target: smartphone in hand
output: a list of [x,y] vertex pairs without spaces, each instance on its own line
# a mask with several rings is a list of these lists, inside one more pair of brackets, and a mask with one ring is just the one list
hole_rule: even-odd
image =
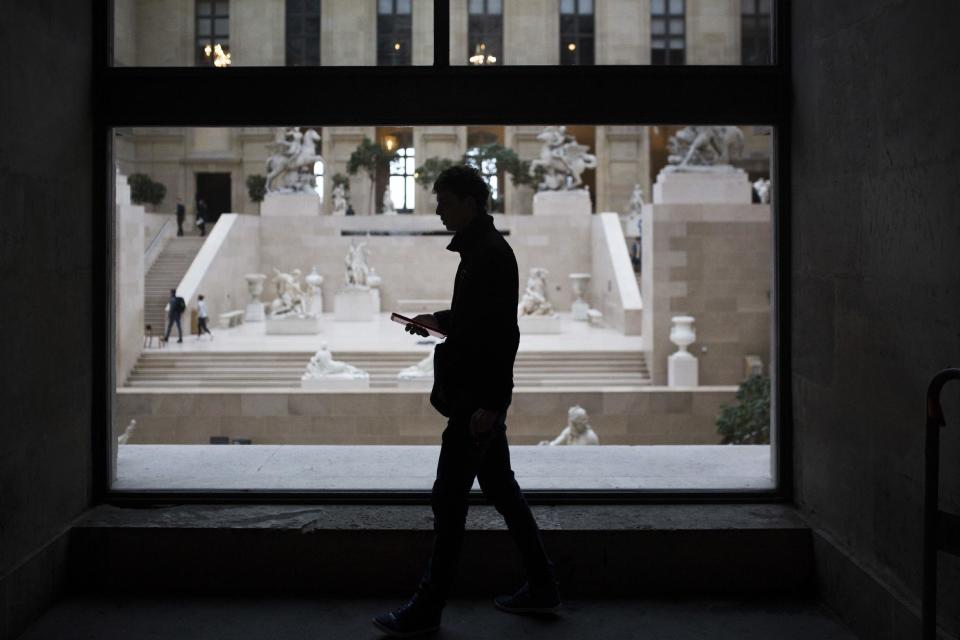
[[391,313],[391,320],[408,327],[408,325],[420,330],[415,332],[423,335],[422,331],[424,331],[428,334],[440,338],[446,338],[447,334],[443,333],[439,329],[427,325],[397,313]]

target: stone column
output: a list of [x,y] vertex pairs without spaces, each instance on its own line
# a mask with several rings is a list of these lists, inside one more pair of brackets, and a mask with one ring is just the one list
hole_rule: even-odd
[[736,65],[740,64],[741,49],[740,8],[740,0],[686,0],[686,38],[687,56],[686,61],[688,65],[718,65],[723,64]]
[[650,0],[597,0],[595,4],[595,60],[598,65],[616,64],[645,65],[650,64]]
[[321,64],[325,66],[376,66],[377,30],[377,13],[376,0],[328,1],[321,2]]
[[193,0],[169,0],[165,2],[137,2],[136,27],[137,41],[134,45],[136,49],[136,63],[141,66],[161,66],[188,67],[195,66],[195,9]]
[[413,65],[433,65],[433,50],[434,46],[433,29],[434,16],[433,9],[433,0],[412,0],[412,55],[411,59]]
[[231,0],[230,5],[230,48],[233,66],[285,66],[285,0]]
[[[413,140],[416,156],[416,165],[420,166],[429,158],[435,156],[460,161],[466,149],[466,126],[427,126],[427,127],[413,127]],[[415,203],[415,214],[434,214],[436,207],[436,200],[431,188],[423,187],[418,184],[416,188]]]
[[515,0],[503,2],[504,46],[504,64],[515,65],[558,65],[560,59],[559,46],[559,0]]
[[[325,195],[332,192],[332,175],[338,172],[348,176],[346,167],[351,155],[365,136],[374,141],[376,135],[375,127],[324,127],[322,134],[322,154],[326,162],[324,181]],[[350,182],[349,201],[356,215],[367,215],[369,211],[370,181],[362,170],[356,176],[349,176]],[[325,196],[322,213],[331,213],[332,199]]]
[[450,65],[468,65],[468,23],[467,0],[451,0],[450,5]]
[[[530,160],[539,157],[541,143],[536,137],[543,129],[543,125],[504,126],[504,146],[514,150],[521,159]],[[517,188],[513,183],[513,179],[508,176],[505,181],[504,190],[504,209],[506,213],[517,214],[531,214],[533,197],[535,186],[531,187],[526,186]]]
[[612,125],[596,127],[596,154],[598,158],[598,166],[596,176],[596,185],[597,211],[614,211],[622,214],[626,212],[633,189],[637,183],[641,184],[648,202],[650,197],[649,162],[649,138],[646,126],[634,125]]

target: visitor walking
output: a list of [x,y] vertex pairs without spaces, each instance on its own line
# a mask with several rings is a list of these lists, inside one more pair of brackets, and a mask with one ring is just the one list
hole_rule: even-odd
[[186,308],[185,302],[183,298],[176,295],[176,289],[170,289],[170,296],[168,300],[168,308],[167,325],[164,342],[168,342],[173,326],[176,325],[178,336],[178,343],[183,343],[182,334],[181,317]]
[[[446,341],[437,345],[434,354],[435,379],[430,402],[447,419],[431,498],[435,533],[432,553],[418,588],[409,601],[394,611],[377,616],[372,623],[383,632],[394,637],[408,637],[437,630],[454,577],[464,533],[470,490],[476,477],[485,496],[502,515],[523,559],[527,581],[514,595],[494,598],[495,607],[511,613],[549,613],[559,610],[560,598],[552,565],[546,553],[537,524],[511,469],[505,419],[513,388],[512,370],[519,342],[517,316],[519,271],[514,253],[495,226],[486,210],[490,189],[475,169],[457,165],[442,172],[432,188],[437,195],[437,213],[446,227],[456,233],[446,249],[461,254],[450,310],[418,315],[415,320],[447,335]],[[407,332],[428,336],[426,330],[408,324]]]
[[197,218],[196,223],[201,232],[200,236],[205,236],[205,229],[208,211],[207,206],[204,200],[200,199],[197,205]]
[[177,198],[176,211],[177,232],[177,236],[184,236],[183,227],[183,223],[185,220],[186,210],[181,198]]
[[198,332],[197,341],[205,333],[209,335],[211,340],[213,340],[213,335],[208,326],[208,320],[209,316],[204,296],[202,295],[198,295],[197,312],[198,310]]

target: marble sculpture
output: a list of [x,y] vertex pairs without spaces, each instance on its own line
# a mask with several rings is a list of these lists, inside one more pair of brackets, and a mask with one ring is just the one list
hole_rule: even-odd
[[311,358],[301,379],[301,381],[331,379],[366,380],[370,377],[367,372],[345,362],[334,360],[325,341],[318,352]]
[[267,178],[266,183],[267,191],[271,193],[287,193],[312,192],[317,184],[314,169],[315,163],[324,159],[315,150],[321,136],[313,129],[309,129],[302,133],[297,126],[276,130],[274,141],[266,147],[272,152],[266,163]]
[[271,317],[275,319],[296,316],[303,317],[311,315],[308,310],[308,298],[300,283],[301,270],[297,269],[290,273],[281,272],[274,267],[275,276],[273,281],[277,292],[277,296],[270,305]]
[[530,268],[529,276],[518,307],[518,317],[531,316],[550,316],[554,314],[553,308],[547,297],[546,277],[549,273],[545,268]]
[[594,445],[599,445],[599,440],[591,425],[586,411],[580,405],[575,405],[568,410],[568,423],[556,439],[549,441],[541,441],[538,445],[555,446],[567,445],[571,446]]
[[347,287],[354,288],[366,288],[369,286],[368,279],[370,268],[367,262],[366,246],[366,242],[354,243],[352,241],[345,259],[345,283]]
[[432,379],[434,376],[434,352],[432,349],[421,361],[414,365],[402,369],[398,374],[398,379],[403,380],[413,380]]
[[384,191],[383,195],[383,199],[382,214],[387,215],[393,215],[397,213],[392,198],[390,187],[388,186]]
[[732,171],[731,161],[739,158],[742,154],[744,143],[743,132],[736,126],[688,126],[681,129],[668,140],[669,155],[668,159],[669,165],[668,170],[677,171]]
[[332,214],[335,215],[345,216],[347,209],[347,202],[345,190],[343,184],[337,184],[334,188],[332,194],[333,207]]
[[771,182],[769,179],[759,178],[752,185],[758,196],[762,204],[770,204],[770,196]]
[[539,191],[556,190],[572,190],[583,187],[582,175],[583,170],[597,167],[597,159],[595,155],[587,153],[588,147],[577,143],[574,137],[566,133],[566,126],[548,126],[536,137],[543,143],[539,158],[532,161],[529,171],[531,176],[540,175],[541,181],[538,186]]
[[644,204],[643,189],[639,183],[634,185],[635,186],[631,195],[628,212],[629,215],[639,217],[642,213],[642,208]]

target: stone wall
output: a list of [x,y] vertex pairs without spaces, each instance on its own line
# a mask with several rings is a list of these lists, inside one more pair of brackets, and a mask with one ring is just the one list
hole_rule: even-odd
[[[920,637],[917,615],[921,585],[921,534],[924,476],[924,400],[927,383],[937,370],[960,363],[960,284],[958,210],[960,199],[960,83],[956,82],[960,61],[956,27],[960,22],[960,5],[953,3],[839,3],[819,0],[792,3],[793,119],[791,138],[791,334],[785,345],[791,350],[796,501],[825,541],[818,568],[822,593],[830,606],[842,612],[861,637],[882,640]],[[960,514],[960,385],[953,383],[942,394],[948,425],[942,432],[941,508]],[[960,559],[941,553],[939,595],[942,626],[952,636],[960,635]]]
[[[136,418],[138,427],[130,442],[137,444],[207,444],[211,435],[253,439],[254,444],[437,444],[446,420],[432,408],[427,391],[382,390],[323,393],[294,390],[269,390],[240,392],[118,389],[116,421],[121,426]],[[602,444],[720,444],[714,421],[722,405],[734,402],[736,387],[720,387],[680,390],[657,387],[641,387],[627,391],[515,390],[507,420],[511,444],[532,444],[557,436],[566,424],[568,408],[576,403],[585,408]]]
[[[458,254],[445,250],[452,236],[395,235],[391,236],[341,236],[341,230],[400,230],[443,231],[437,216],[399,216],[374,216],[336,217],[324,216],[309,218],[280,216],[260,219],[260,272],[272,275],[274,267],[287,271],[297,268],[306,273],[314,264],[325,278],[323,289],[325,310],[331,310],[335,294],[344,278],[344,258],[352,241],[367,242],[370,263],[383,278],[381,297],[383,310],[395,309],[398,299],[450,299],[459,258]],[[568,273],[591,270],[590,216],[564,216],[542,217],[496,215],[495,224],[499,229],[511,231],[506,238],[516,253],[520,275],[518,287],[522,286],[531,267],[547,267],[550,298],[556,308],[567,312],[572,302]],[[269,282],[264,294],[273,295]]]
[[143,344],[144,324],[144,281],[145,271],[144,252],[141,248],[140,239],[144,237],[144,222],[145,214],[142,206],[132,205],[130,201],[130,189],[125,176],[118,174],[116,188],[115,224],[116,244],[117,248],[114,275],[116,284],[115,299],[115,377],[118,384],[122,384],[138,359]]
[[[66,579],[66,528],[90,505],[92,497],[91,423],[96,413],[92,403],[105,401],[106,388],[94,388],[95,365],[113,373],[104,355],[113,314],[96,304],[111,275],[100,242],[113,232],[103,222],[108,211],[93,211],[93,97],[91,93],[93,68],[93,2],[80,0],[66,3],[4,3],[0,35],[0,76],[4,80],[0,105],[0,203],[3,225],[0,235],[0,287],[7,302],[1,334],[3,411],[0,435],[0,640],[18,637],[27,624],[58,597]],[[108,321],[97,327],[94,320],[102,315]]]
[[628,254],[620,220],[616,213],[602,213],[591,217],[592,261],[589,303],[603,313],[605,323],[618,329],[626,335],[640,335],[643,327],[643,305],[632,264]]
[[699,383],[708,385],[740,383],[744,376],[744,355],[760,355],[767,368],[770,361],[771,298],[773,272],[771,211],[769,205],[731,204],[659,204],[644,206],[643,221],[641,290],[645,309],[643,332],[650,350],[649,364],[655,384],[666,384],[667,356],[677,349],[668,341],[672,315],[694,315],[697,340],[689,349],[699,360]]

